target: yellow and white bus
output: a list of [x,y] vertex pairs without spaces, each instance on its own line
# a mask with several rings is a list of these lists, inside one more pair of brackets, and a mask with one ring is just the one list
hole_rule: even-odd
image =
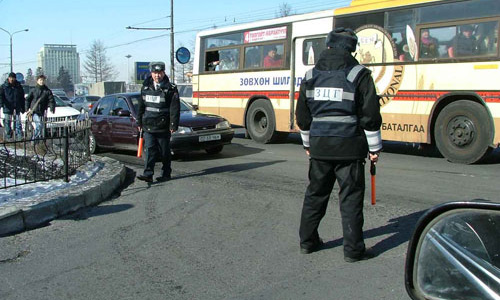
[[359,44],[356,54],[357,59],[371,70],[379,94],[383,119],[382,136],[383,140],[435,144],[443,156],[452,162],[467,163],[477,162],[500,143],[500,60],[498,43],[500,15],[500,0],[353,0],[349,7],[250,23],[200,32],[197,36],[193,77],[193,103],[203,110],[225,116],[232,124],[244,126],[252,139],[266,144],[284,133],[297,131],[294,114],[300,83],[306,71],[313,67],[325,45],[325,36],[335,27],[353,28],[357,33]]

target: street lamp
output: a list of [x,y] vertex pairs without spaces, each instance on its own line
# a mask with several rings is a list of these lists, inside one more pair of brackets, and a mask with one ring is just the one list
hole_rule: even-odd
[[127,82],[130,83],[129,67],[129,60],[132,56],[129,54],[125,56],[127,59]]
[[0,29],[8,34],[9,34],[10,38],[10,72],[13,72],[13,54],[12,56],[13,51],[12,40],[12,36],[17,33],[22,32],[29,31],[29,29],[20,30],[15,32],[11,33],[8,31],[0,27]]

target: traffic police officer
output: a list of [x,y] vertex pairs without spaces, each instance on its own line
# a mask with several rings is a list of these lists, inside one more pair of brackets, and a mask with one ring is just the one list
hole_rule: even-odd
[[143,174],[136,177],[139,179],[148,182],[153,182],[154,167],[157,157],[161,156],[162,162],[162,167],[160,176],[156,178],[159,181],[168,181],[171,177],[171,167],[170,138],[172,133],[178,130],[180,111],[180,103],[178,91],[176,85],[170,82],[165,73],[165,64],[162,62],[151,62],[150,67],[151,75],[144,82],[141,91],[141,98],[138,104],[138,115],[137,119],[138,125],[143,131],[145,144],[145,168]]
[[301,86],[296,111],[296,118],[306,152],[310,156],[309,178],[310,182],[306,191],[302,210],[299,234],[301,253],[307,254],[319,250],[324,243],[318,235],[318,227],[326,211],[329,198],[336,180],[339,184],[339,202],[343,228],[344,258],[349,263],[374,257],[372,250],[366,250],[363,237],[363,203],[365,186],[364,163],[368,153],[370,160],[376,162],[382,146],[380,128],[382,120],[375,86],[369,70],[362,66],[351,54],[356,50],[357,38],[351,29],[337,28],[328,34],[326,41],[327,49],[323,51],[315,67],[307,72]]

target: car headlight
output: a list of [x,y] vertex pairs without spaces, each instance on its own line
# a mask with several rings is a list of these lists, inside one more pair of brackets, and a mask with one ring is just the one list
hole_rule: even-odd
[[227,121],[222,121],[224,122],[219,122],[216,126],[217,129],[223,129],[230,128],[230,123]]
[[176,132],[176,133],[181,134],[185,134],[192,133],[192,129],[189,127],[187,127],[179,126],[177,131]]

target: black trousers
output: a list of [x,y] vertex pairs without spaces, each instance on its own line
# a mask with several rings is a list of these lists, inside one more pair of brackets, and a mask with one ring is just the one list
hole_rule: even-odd
[[317,243],[319,238],[318,229],[320,222],[325,215],[329,200],[335,181],[339,182],[339,201],[343,231],[344,255],[350,257],[355,257],[361,255],[365,250],[362,227],[364,222],[363,211],[363,204],[365,185],[364,164],[364,160],[344,161],[336,161],[318,160],[310,158],[309,178],[310,182],[306,191],[302,210],[299,234],[300,238],[300,247],[309,249]]
[[161,157],[162,167],[161,176],[167,176],[171,175],[171,163],[170,140],[171,132],[166,132],[154,133],[144,132],[145,168],[143,175],[148,176],[153,176],[154,172],[154,168],[157,158]]

